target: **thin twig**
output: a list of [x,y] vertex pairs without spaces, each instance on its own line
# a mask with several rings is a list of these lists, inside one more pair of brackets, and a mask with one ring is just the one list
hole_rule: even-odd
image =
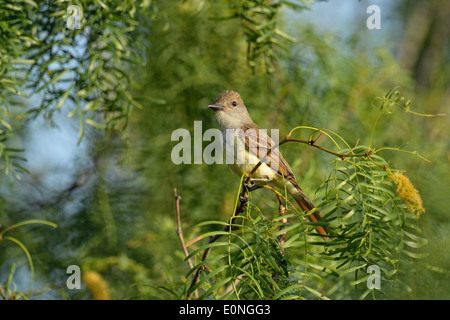
[[372,153],[369,151],[364,153],[356,154],[348,154],[353,150],[351,150],[346,153],[338,153],[320,146],[315,143],[321,135],[316,139],[314,140],[306,140],[294,138],[287,136],[277,144],[269,148],[266,156],[259,161],[251,171],[248,176],[246,180],[247,185],[250,181],[252,176],[258,169],[267,159],[270,155],[272,150],[273,149],[277,148],[285,143],[290,142],[297,142],[305,144],[319,149],[325,152],[329,153],[338,157],[344,160],[348,157],[361,157],[365,156],[369,158]]
[[[179,203],[182,197],[178,195],[177,192],[176,188],[174,188],[174,195],[176,203],[176,208],[177,224],[177,228],[176,232],[178,236],[185,255],[187,258],[189,255],[186,245],[185,244],[182,232],[181,223],[180,211],[180,207]],[[193,268],[193,264],[189,258],[187,262],[191,270]]]
[[[246,210],[248,201],[248,191],[244,184],[242,190],[239,196],[239,203],[235,210],[235,211],[231,219],[229,224],[221,230],[227,232],[239,229],[234,223],[236,219],[242,213]],[[197,269],[194,275],[191,283],[187,293],[188,299],[192,293],[192,288],[197,284],[199,277],[201,271],[208,269],[205,263],[203,266]],[[212,247],[210,246],[204,250],[201,262],[204,262],[208,257]],[[209,240],[208,244],[211,244],[215,242],[220,238],[222,234],[216,234],[211,236]]]
[[294,138],[290,138],[286,137],[280,144],[288,142],[298,142],[306,144],[319,149],[326,152],[334,155],[341,158],[341,159],[345,159],[347,157],[358,157],[367,156],[367,153],[355,154],[342,153],[338,153],[320,146],[316,144],[314,140],[305,140]]

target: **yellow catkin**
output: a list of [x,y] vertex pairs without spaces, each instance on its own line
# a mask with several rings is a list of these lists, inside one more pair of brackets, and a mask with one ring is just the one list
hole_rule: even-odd
[[110,297],[107,284],[104,280],[100,274],[94,271],[89,271],[83,274],[83,281],[88,289],[91,293],[93,297],[94,300],[110,300]]
[[402,198],[406,205],[408,210],[409,211],[414,214],[415,213],[418,219],[420,215],[425,212],[423,205],[422,200],[418,191],[413,185],[409,179],[409,178],[404,175],[400,173],[396,172],[390,176],[390,180],[397,186],[397,194]]

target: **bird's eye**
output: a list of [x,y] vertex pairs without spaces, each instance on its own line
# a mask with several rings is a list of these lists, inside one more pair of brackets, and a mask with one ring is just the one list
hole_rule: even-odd
[[233,101],[232,104],[233,106],[237,106],[237,102],[235,101]]

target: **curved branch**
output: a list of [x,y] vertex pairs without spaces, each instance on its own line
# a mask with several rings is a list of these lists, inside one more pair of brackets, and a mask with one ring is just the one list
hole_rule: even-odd
[[267,155],[256,164],[249,174],[246,180],[247,185],[249,183],[252,176],[258,169],[271,153],[271,150],[277,148],[282,145],[288,142],[297,142],[305,144],[319,149],[323,151],[336,156],[344,160],[348,157],[365,157],[363,156],[370,157],[373,151],[368,151],[364,153],[356,154],[349,154],[353,149],[345,153],[338,153],[331,150],[325,148],[315,143],[320,136],[316,139],[305,140],[296,138],[292,138],[288,135],[282,140],[279,143],[268,149]]

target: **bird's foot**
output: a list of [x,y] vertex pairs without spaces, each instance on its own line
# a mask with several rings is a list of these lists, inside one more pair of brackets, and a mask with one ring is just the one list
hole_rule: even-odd
[[[244,182],[244,185],[249,192],[262,188],[264,184],[268,183],[271,179],[269,178],[250,178],[249,182]],[[257,181],[258,183],[258,184],[256,183]]]

